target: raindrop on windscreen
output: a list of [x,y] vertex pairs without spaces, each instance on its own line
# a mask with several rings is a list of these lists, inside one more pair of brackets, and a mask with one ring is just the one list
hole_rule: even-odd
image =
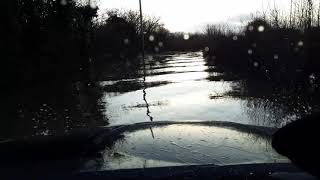
[[259,33],[260,32],[263,32],[265,28],[263,27],[265,26],[260,25],[258,28]]
[[210,48],[209,50],[209,47],[205,47],[204,50],[204,51],[209,52]]
[[155,40],[154,36],[152,35],[149,36],[149,41],[152,42]]
[[64,6],[67,5],[67,0],[61,0],[60,3],[60,4]]
[[250,56],[253,52],[253,50],[252,49],[248,49],[248,53]]
[[129,39],[127,38],[126,37],[123,41],[125,45],[128,45],[129,43]]
[[311,84],[314,83],[314,82],[316,78],[314,74],[310,74],[312,75],[309,75],[309,79]]
[[235,34],[235,36],[232,37],[234,38],[231,38],[235,41],[239,39],[238,38]]
[[95,1],[90,1],[90,6],[92,9],[96,9],[97,7],[97,5]]
[[300,41],[296,44],[300,47],[302,47],[304,45],[303,41]]
[[158,43],[159,47],[163,47],[163,42],[160,42]]
[[184,34],[183,38],[185,39],[183,40],[188,40],[190,38],[189,34]]

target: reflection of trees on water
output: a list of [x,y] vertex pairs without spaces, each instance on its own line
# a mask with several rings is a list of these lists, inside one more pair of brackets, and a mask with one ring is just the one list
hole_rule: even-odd
[[66,133],[72,129],[84,127],[91,127],[107,125],[108,123],[107,118],[103,116],[104,103],[101,101],[102,93],[96,85],[90,84],[78,83],[72,88],[62,88],[63,86],[56,87],[52,85],[44,87],[33,88],[20,94],[2,101],[2,105],[7,105],[1,108],[2,113],[5,120],[1,121],[1,131],[0,138],[13,138],[38,135],[57,135]]
[[285,119],[287,115],[281,107],[277,107],[279,106],[273,102],[268,100],[269,99],[253,98],[248,98],[242,103],[243,108],[251,122],[252,122],[259,125],[266,126],[273,126],[277,127],[280,126]]
[[[149,107],[149,105],[147,99],[147,95],[146,91],[147,87],[146,82],[146,75],[147,77],[146,70],[146,64],[145,62],[144,51],[142,56],[143,66],[143,99],[146,105],[146,114],[149,118],[151,122],[153,121],[153,117],[149,114],[151,113]],[[154,134],[152,128],[152,126],[150,126],[150,131],[153,138],[154,138]]]
[[317,102],[319,98],[318,92],[319,90],[313,87],[309,86],[305,86],[297,84],[290,84],[292,85],[284,84],[281,85],[266,81],[256,81],[248,80],[246,81],[242,81],[238,83],[235,83],[231,86],[232,90],[225,95],[228,95],[245,100],[242,105],[246,114],[247,114],[249,119],[255,124],[278,127],[298,118],[319,110]]

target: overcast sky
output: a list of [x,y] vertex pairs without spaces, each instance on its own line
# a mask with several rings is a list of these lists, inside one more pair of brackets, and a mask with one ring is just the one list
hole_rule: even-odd
[[[170,31],[191,32],[199,30],[207,23],[218,23],[225,22],[238,24],[241,20],[245,20],[249,18],[250,14],[270,7],[270,0],[263,2],[264,0],[142,0],[143,12],[145,14],[161,17],[162,22]],[[100,0],[99,5],[100,10],[116,8],[123,9],[139,10],[139,0]],[[284,6],[288,0],[277,0],[280,6]]]

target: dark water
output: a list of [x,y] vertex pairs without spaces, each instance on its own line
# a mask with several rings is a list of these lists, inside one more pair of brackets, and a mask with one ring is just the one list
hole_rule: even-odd
[[39,135],[52,135],[61,134],[75,128],[84,127],[107,126],[155,121],[227,121],[260,126],[279,127],[296,118],[317,108],[312,101],[312,87],[307,90],[308,93],[297,93],[290,87],[279,87],[267,82],[256,81],[232,78],[214,66],[208,64],[200,52],[190,52],[188,53],[176,53],[157,55],[146,57],[146,69],[145,74],[141,61],[121,61],[121,63],[106,63],[98,66],[93,76],[94,83],[84,83],[76,82],[66,88],[53,84],[40,86],[36,88],[27,88],[18,95],[4,96],[2,103],[2,118],[0,126],[1,130],[0,137],[9,138]]

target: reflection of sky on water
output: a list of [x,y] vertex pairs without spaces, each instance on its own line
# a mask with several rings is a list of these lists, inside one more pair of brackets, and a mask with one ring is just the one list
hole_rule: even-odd
[[192,124],[174,124],[161,127],[152,127],[154,138],[151,135],[150,129],[146,127],[140,130],[125,133],[124,139],[115,143],[112,149],[107,149],[104,153],[104,159],[100,163],[99,170],[112,169],[139,168],[167,166],[182,165],[207,164],[223,165],[253,163],[263,163],[286,162],[285,158],[275,153],[270,144],[270,139],[258,133],[255,134],[250,132],[250,127],[245,131],[237,130],[237,127],[219,127],[210,125]]
[[[209,67],[206,65],[205,60],[201,57],[201,53],[190,53],[186,54],[177,54],[169,57],[165,57],[166,61],[163,63],[156,63],[162,60],[161,56],[152,60],[147,64],[156,64],[147,66],[147,71],[146,82],[171,82],[168,84],[164,84],[153,87],[149,87],[145,90],[146,94],[146,101],[150,104],[149,109],[154,121],[181,120],[206,120],[229,121],[247,124],[254,124],[268,126],[274,126],[273,121],[268,121],[266,114],[270,113],[268,109],[261,105],[261,107],[256,106],[252,107],[255,103],[250,102],[246,99],[234,98],[225,94],[235,89],[239,89],[236,82],[228,81],[209,81],[207,77],[220,76],[224,77],[222,73],[214,72],[214,68],[210,67],[213,71],[207,71]],[[131,92],[123,93],[115,95],[114,93],[105,93],[104,99],[108,102],[106,113],[109,118],[110,125],[114,125],[141,122],[149,121],[150,120],[146,115],[146,106],[143,100],[142,81],[140,77],[141,89],[132,90]],[[101,84],[110,84],[118,82],[116,81],[110,82],[106,81]],[[280,108],[277,113],[281,116],[283,113]],[[264,121],[257,121],[263,116]],[[250,114],[250,107],[254,112]],[[155,75],[155,73],[164,73],[159,75]],[[278,118],[274,117],[269,118]]]

